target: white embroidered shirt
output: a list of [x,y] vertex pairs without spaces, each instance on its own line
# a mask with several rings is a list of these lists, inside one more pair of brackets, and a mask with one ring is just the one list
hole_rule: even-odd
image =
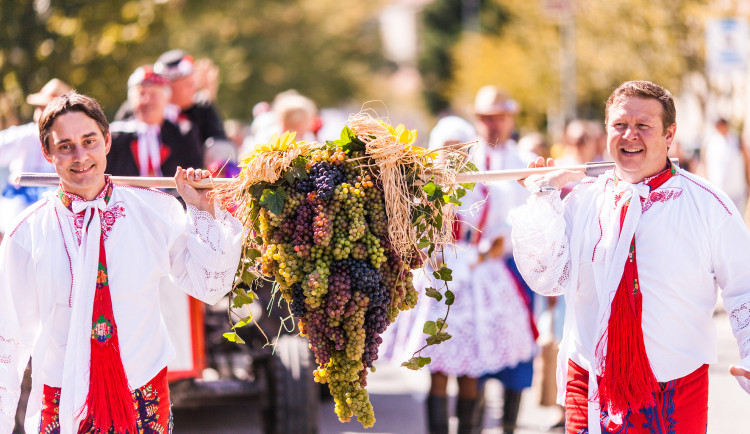
[[[216,218],[189,205],[187,213],[173,196],[153,190],[115,186],[110,200],[101,214],[100,223],[105,239],[109,281],[114,314],[117,323],[122,361],[131,389],[143,386],[165,367],[175,354],[161,312],[166,306],[159,306],[159,288],[170,281],[190,295],[208,303],[215,303],[230,290],[239,260],[242,225],[226,211],[216,209]],[[12,432],[22,376],[30,355],[32,359],[33,383],[26,421],[27,426],[38,426],[41,391],[44,384],[54,387],[70,384],[70,375],[80,376],[82,372],[70,372],[63,367],[74,308],[76,281],[86,277],[75,275],[82,236],[82,218],[68,210],[57,196],[49,196],[26,210],[0,246],[0,434]],[[77,432],[73,427],[61,427],[63,432]]]
[[[564,334],[558,359],[558,403],[564,404],[568,358],[596,375],[602,354],[595,354],[595,348],[606,328],[611,302],[622,274],[630,240],[635,233],[638,256],[638,277],[643,296],[642,330],[651,367],[658,381],[664,382],[685,376],[704,364],[717,362],[717,341],[712,318],[719,288],[742,356],[740,365],[750,370],[750,268],[746,265],[750,254],[750,235],[736,207],[726,195],[701,178],[677,168],[677,174],[652,191],[642,183],[634,185],[620,181],[615,188],[611,171],[595,179],[585,178],[563,202],[555,192],[544,192],[531,195],[527,204],[512,213],[514,255],[520,271],[532,289],[543,295],[564,295],[566,306]],[[589,427],[592,433],[599,431],[595,375],[590,375]],[[619,211],[623,201],[616,198],[616,194],[642,198],[638,208],[636,199],[631,199],[632,216],[629,210],[620,236]],[[741,386],[750,393],[750,381],[740,377]]]

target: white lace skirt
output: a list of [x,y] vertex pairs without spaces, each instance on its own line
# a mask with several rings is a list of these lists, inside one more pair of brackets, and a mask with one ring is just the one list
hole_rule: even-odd
[[[476,265],[476,254],[461,254],[461,260],[454,260],[447,263],[453,272],[453,281],[449,282],[449,288],[455,295],[455,301],[450,310],[446,332],[453,336],[448,341],[425,348],[420,355],[433,359],[427,368],[432,372],[439,372],[450,375],[478,377],[484,374],[496,372],[532,358],[536,348],[531,329],[528,312],[510,272],[501,259],[487,261]],[[380,348],[380,357],[399,363],[410,359],[414,352],[424,345],[428,335],[421,333],[426,320],[435,320],[445,315],[447,305],[424,295],[424,288],[437,284],[431,276],[431,271],[415,274],[415,287],[421,291],[417,308],[402,313],[383,335],[383,343]]]

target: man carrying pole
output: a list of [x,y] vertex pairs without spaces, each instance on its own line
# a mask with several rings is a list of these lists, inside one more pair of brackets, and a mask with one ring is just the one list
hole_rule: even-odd
[[54,165],[61,182],[56,194],[31,206],[18,219],[0,249],[0,434],[12,432],[21,376],[31,354],[33,382],[25,426],[40,427],[40,432],[75,433],[127,433],[172,432],[166,365],[174,355],[159,304],[159,288],[168,278],[194,297],[213,304],[230,290],[240,255],[242,227],[236,219],[186,183],[208,177],[208,171],[178,168],[175,177],[176,188],[187,204],[187,213],[174,197],[152,190],[115,186],[104,173],[111,140],[107,121],[97,102],[73,91],[50,101],[39,122],[43,156]]
[[[717,362],[716,335],[711,319],[719,286],[743,360],[730,371],[750,393],[750,270],[745,263],[750,255],[750,235],[737,209],[725,194],[695,176],[674,166],[666,157],[676,131],[674,99],[667,90],[651,82],[637,81],[622,83],[608,99],[605,113],[608,149],[616,167],[595,178],[585,178],[562,202],[558,190],[568,182],[583,179],[582,173],[562,170],[527,177],[525,184],[532,193],[526,205],[514,212],[512,238],[516,260],[523,276],[536,292],[546,295],[565,295],[566,311],[564,334],[558,358],[558,402],[566,407],[566,433],[646,433],[659,432],[704,433],[707,425],[708,383],[707,364]],[[552,166],[554,161],[539,159],[529,167]]]

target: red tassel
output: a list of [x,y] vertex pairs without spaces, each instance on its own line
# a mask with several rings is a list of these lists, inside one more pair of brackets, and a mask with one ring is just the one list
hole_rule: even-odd
[[90,386],[86,404],[87,414],[85,420],[102,432],[107,432],[110,426],[114,428],[116,434],[136,433],[136,416],[133,398],[119,353],[119,343],[116,332],[104,343],[92,342],[90,378]]
[[646,351],[641,327],[642,297],[639,289],[634,297],[635,313],[631,307],[630,292],[624,283],[628,276],[624,275],[613,300],[607,330],[597,346],[597,354],[606,337],[607,348],[602,368],[602,375],[599,385],[599,394],[602,408],[620,414],[627,414],[628,409],[637,410],[654,404],[654,392],[658,391],[659,387],[650,365]]

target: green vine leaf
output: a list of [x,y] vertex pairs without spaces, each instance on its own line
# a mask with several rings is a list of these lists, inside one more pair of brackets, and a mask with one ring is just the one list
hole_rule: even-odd
[[449,290],[446,289],[445,293],[446,301],[445,299],[445,304],[449,306],[453,304],[455,300],[455,296],[453,292]]
[[259,249],[252,248],[248,248],[245,253],[245,256],[248,260],[253,261],[257,258],[261,256],[262,254]]
[[440,269],[440,270],[433,272],[433,276],[437,279],[442,280],[447,282],[452,280],[452,271],[444,264],[443,263]]
[[432,202],[442,198],[443,194],[442,189],[437,185],[434,182],[430,181],[422,187],[423,191],[427,194],[427,200]]
[[429,238],[423,237],[425,238],[421,238],[418,243],[417,246],[419,249],[423,249],[429,247],[432,243]]
[[444,332],[440,332],[435,335],[436,336],[431,336],[426,339],[427,344],[430,345],[436,345],[442,342],[446,341],[452,337],[450,334]]
[[282,212],[287,195],[283,187],[279,186],[275,190],[267,189],[263,190],[260,200],[260,204],[265,207],[274,214],[278,215]]
[[253,315],[249,315],[244,318],[243,318],[231,327],[234,329],[243,327],[253,322]]
[[232,331],[233,332],[227,332],[222,335],[228,340],[228,341],[233,342],[240,344],[244,344],[245,342],[236,332]]
[[427,334],[431,336],[435,336],[438,332],[438,326],[436,322],[434,321],[426,321],[423,328],[423,333]]
[[235,288],[234,294],[235,294],[233,299],[232,306],[234,308],[240,308],[247,304],[251,304],[256,297],[253,292],[248,293],[242,288]]
[[429,287],[425,289],[425,294],[429,297],[434,298],[438,301],[441,301],[442,297],[443,297],[441,293],[436,289],[432,287]]
[[[249,267],[245,267],[240,276],[241,281],[249,286],[253,283],[257,277],[251,270]],[[252,303],[252,297],[251,299],[250,303],[251,301]]]
[[414,370],[418,370],[425,366],[431,362],[431,358],[427,357],[416,356],[405,362],[402,363],[401,366]]

